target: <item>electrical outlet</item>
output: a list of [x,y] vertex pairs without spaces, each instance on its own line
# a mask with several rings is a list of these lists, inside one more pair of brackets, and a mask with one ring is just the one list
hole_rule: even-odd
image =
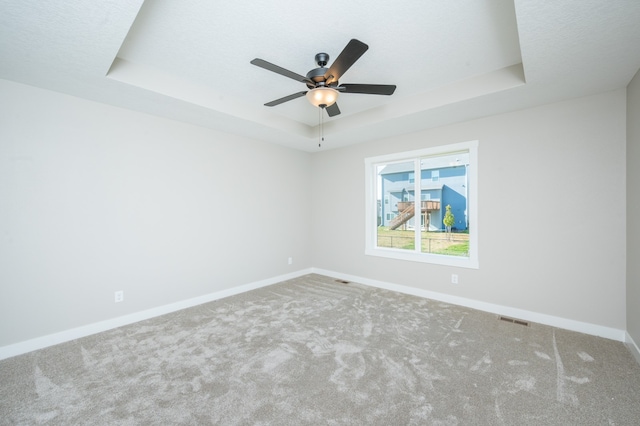
[[293,259],[294,258],[290,257],[288,259],[288,263],[290,266],[293,262]]
[[115,294],[115,303],[123,302],[124,298],[124,294],[123,291],[116,291]]
[[452,274],[451,277],[451,283],[454,284],[458,284],[458,275],[456,274]]

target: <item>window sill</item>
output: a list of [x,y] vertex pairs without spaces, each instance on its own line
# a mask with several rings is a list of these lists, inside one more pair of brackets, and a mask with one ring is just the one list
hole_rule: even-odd
[[400,260],[440,265],[474,269],[479,269],[479,264],[478,260],[471,257],[460,257],[444,255],[421,253],[397,249],[385,248],[378,248],[374,249],[366,249],[364,255],[381,257]]

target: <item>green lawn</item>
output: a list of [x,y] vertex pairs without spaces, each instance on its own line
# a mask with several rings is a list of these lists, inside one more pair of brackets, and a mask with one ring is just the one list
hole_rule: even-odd
[[[467,232],[461,233],[453,233],[450,235],[444,232],[422,232],[422,252],[455,256],[468,256],[469,244],[469,236]],[[377,229],[378,243],[378,247],[385,247],[411,250],[415,249],[414,230],[390,230],[386,227],[380,227]]]

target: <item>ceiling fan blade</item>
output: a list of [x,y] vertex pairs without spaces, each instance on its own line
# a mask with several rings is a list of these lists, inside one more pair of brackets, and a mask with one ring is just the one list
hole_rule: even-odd
[[324,75],[325,79],[327,85],[338,81],[345,72],[368,50],[368,45],[356,39],[352,39],[343,50],[336,59],[328,70]]
[[363,84],[343,84],[338,87],[341,93],[373,94],[380,95],[392,95],[396,89],[395,85],[364,84]]
[[332,117],[333,117],[340,114],[340,110],[338,107],[337,103],[335,103],[328,107],[326,107],[326,110],[329,116]]
[[295,93],[273,101],[263,104],[266,106],[272,107],[297,98],[304,96],[307,92],[308,91],[304,91],[296,93]]
[[309,83],[314,84],[311,80],[306,77],[283,68],[261,59],[256,58],[249,63],[268,70],[300,82]]

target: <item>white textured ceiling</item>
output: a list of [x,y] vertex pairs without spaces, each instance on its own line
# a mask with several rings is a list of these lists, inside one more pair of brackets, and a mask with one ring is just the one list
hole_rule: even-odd
[[304,84],[249,64],[256,56],[302,75],[315,68],[314,55],[322,51],[331,55],[330,65],[352,37],[369,44],[369,50],[342,76],[340,83],[396,84],[398,88],[393,96],[342,94],[338,102],[342,114],[332,118],[324,115],[325,140],[323,150],[508,111],[625,87],[640,66],[640,0],[552,0],[348,1],[327,0],[321,3],[287,0],[256,2],[225,2],[206,0],[117,0],[94,2],[79,0],[0,0],[0,78],[6,79],[309,151],[317,150],[319,112],[302,97],[269,109],[263,103],[306,89]]

